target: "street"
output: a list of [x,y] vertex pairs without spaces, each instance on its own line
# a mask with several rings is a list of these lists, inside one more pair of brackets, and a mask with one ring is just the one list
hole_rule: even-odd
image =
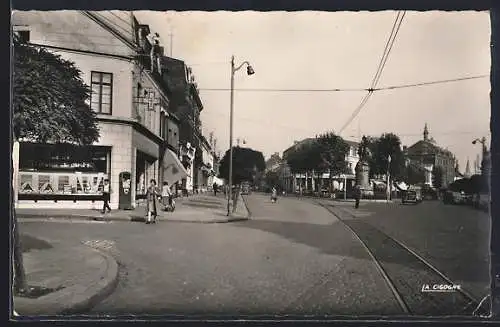
[[[253,194],[247,197],[247,203],[253,217],[249,221],[224,224],[207,224],[164,222],[154,225],[125,222],[97,223],[68,223],[30,222],[21,224],[21,231],[68,246],[84,242],[112,254],[120,265],[120,279],[115,292],[92,309],[92,314],[195,314],[272,315],[276,314],[357,315],[391,315],[403,313],[394,296],[361,243],[336,217],[310,199],[281,198],[273,205],[267,195]],[[359,220],[365,220],[418,251],[449,277],[466,287],[478,297],[486,296],[489,285],[487,255],[489,222],[486,214],[463,207],[445,206],[437,202],[425,202],[417,206],[402,206],[398,204],[363,203],[359,211],[367,213]]]
[[[490,291],[490,274],[489,270],[490,258],[490,217],[487,212],[479,211],[467,206],[445,205],[440,201],[426,201],[417,205],[401,205],[400,201],[390,204],[365,202],[360,205],[360,220],[364,221],[402,242],[422,256],[451,279],[465,287],[478,298],[482,298]],[[342,203],[336,205],[352,210],[353,204]]]

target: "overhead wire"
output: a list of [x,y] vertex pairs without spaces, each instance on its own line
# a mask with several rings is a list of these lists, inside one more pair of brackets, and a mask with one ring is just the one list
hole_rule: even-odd
[[[302,128],[295,126],[280,124],[276,124],[276,122],[265,119],[258,119],[246,117],[238,117],[238,120],[250,122],[261,125],[263,124],[267,125],[271,125],[276,128],[279,128],[287,130],[292,130],[305,132],[309,133],[311,129]],[[455,131],[437,132],[433,132],[433,135],[464,135],[477,134],[483,131],[469,131],[457,130]],[[420,136],[423,134],[420,132],[418,133],[406,133],[398,134],[398,136],[405,137],[409,137]],[[228,117],[230,113],[215,112],[211,112],[211,115],[215,115],[223,117]],[[344,137],[357,138],[357,135],[346,135]]]
[[385,58],[388,51],[389,45],[391,40],[392,40],[397,24],[397,22],[402,12],[398,11],[397,14],[395,21],[393,24],[391,32],[389,37],[387,41],[381,58],[375,74],[372,81],[370,88],[372,89],[376,87],[375,86],[377,82],[380,77],[380,74],[383,68],[384,62],[385,64],[384,58]]
[[386,64],[389,55],[391,51],[405,15],[406,11],[404,11],[402,15],[400,10],[397,15],[392,27],[391,33],[386,43],[386,45],[376,73],[373,80],[370,88],[366,96],[362,100],[360,104],[356,108],[349,118],[339,131],[340,135],[345,129],[357,116],[361,111],[366,104],[373,93],[373,90],[379,82],[381,74]]
[[[308,92],[312,93],[319,92],[345,92],[349,91],[356,92],[367,92],[371,89],[367,88],[351,88],[347,89],[343,88],[333,88],[317,89],[313,88],[297,89],[292,89],[256,88],[248,88],[240,89],[236,88],[233,90],[240,92]],[[387,86],[375,88],[372,90],[373,92],[380,91],[396,89],[415,87],[430,85],[441,84],[475,79],[486,78],[490,76],[489,74],[483,74],[481,75],[469,76],[450,79],[431,81],[416,83],[397,85]],[[230,88],[199,88],[199,91],[230,91]]]

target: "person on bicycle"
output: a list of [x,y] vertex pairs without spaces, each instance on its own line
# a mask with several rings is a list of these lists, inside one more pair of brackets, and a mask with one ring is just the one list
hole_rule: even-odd
[[162,203],[164,207],[164,209],[166,212],[171,205],[172,203],[172,193],[169,185],[167,181],[164,181],[162,188]]

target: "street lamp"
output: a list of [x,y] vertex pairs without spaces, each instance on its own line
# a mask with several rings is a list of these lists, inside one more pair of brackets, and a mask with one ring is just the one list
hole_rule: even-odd
[[[247,75],[252,75],[256,72],[254,70],[248,61],[245,61],[235,68],[234,58],[234,54],[231,58],[231,77],[230,100],[230,127],[229,146],[230,150],[229,157],[229,171],[228,184],[229,188],[228,192],[227,215],[229,216],[231,212],[232,189],[233,159],[233,122],[234,100],[234,74],[239,70],[245,65],[247,70]],[[232,208],[234,212],[235,208]]]
[[392,159],[390,154],[389,156],[388,154],[387,174],[387,203],[389,203],[391,193],[390,178],[390,164]]
[[482,144],[482,154],[483,158],[482,158],[484,161],[484,157],[487,152],[486,142],[486,138],[484,137],[480,138],[482,139],[477,138],[471,142],[473,143],[471,144],[477,144],[478,142]]

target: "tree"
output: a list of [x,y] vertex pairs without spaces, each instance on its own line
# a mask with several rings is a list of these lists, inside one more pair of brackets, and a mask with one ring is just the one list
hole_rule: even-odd
[[267,187],[273,187],[281,184],[280,177],[278,173],[274,171],[267,171],[265,175],[265,182]]
[[422,167],[412,163],[408,164],[404,169],[404,172],[400,179],[402,179],[407,183],[411,185],[415,185],[424,183],[425,181],[425,169]]
[[332,177],[335,175],[346,173],[347,169],[346,156],[350,146],[339,136],[335,135],[332,131],[321,135],[316,139],[316,143],[320,158],[319,170],[322,172],[326,169],[329,173],[329,188],[332,184]]
[[399,137],[392,133],[384,133],[378,138],[373,138],[369,139],[368,147],[371,153],[371,158],[368,160],[370,165],[370,175],[382,175],[387,173],[388,161],[389,154],[391,157],[391,162],[389,168],[389,172],[393,178],[400,179],[404,174],[404,164],[405,160],[404,155],[401,149],[401,142]]
[[444,172],[442,167],[438,166],[434,166],[432,170],[433,186],[438,189],[441,189],[443,185],[443,176]]
[[[99,140],[99,131],[96,116],[87,103],[90,95],[90,89],[82,80],[81,73],[74,63],[64,59],[46,50],[23,43],[15,36],[13,47],[14,66],[12,80],[12,87],[13,135],[12,139],[14,166],[14,180],[17,180],[19,140],[44,143],[68,143],[76,145],[87,145]],[[28,292],[22,258],[22,254],[17,221],[14,208],[14,200],[11,204],[13,214],[14,270],[14,288],[16,292]],[[13,190],[17,196],[17,183],[14,183]]]
[[[250,148],[237,147],[233,147],[233,176],[232,180],[234,184],[239,184],[242,182],[246,181],[250,182],[254,180],[256,173],[261,172],[265,169],[265,160],[262,152],[257,151]],[[219,177],[228,180],[229,178],[229,164],[230,150],[227,150],[220,163],[219,170]]]

